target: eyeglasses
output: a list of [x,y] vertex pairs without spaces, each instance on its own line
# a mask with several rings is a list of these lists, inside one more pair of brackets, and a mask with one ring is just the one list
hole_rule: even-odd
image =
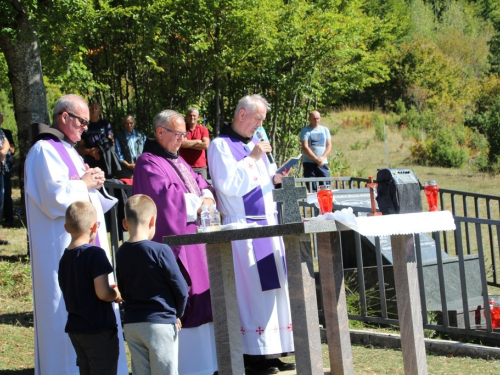
[[169,129],[165,127],[161,126],[160,127],[173,134],[174,134],[177,139],[179,139],[187,136],[188,134],[188,132],[176,132]]
[[[81,126],[86,126],[88,127],[90,122],[88,121],[90,120],[86,120],[80,117],[75,115],[72,113],[66,111],[70,117],[78,119],[81,124]],[[65,112],[60,112],[59,115],[60,115]]]

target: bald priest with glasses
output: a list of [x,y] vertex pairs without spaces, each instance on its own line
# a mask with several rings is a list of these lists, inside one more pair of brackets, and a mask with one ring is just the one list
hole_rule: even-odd
[[[179,149],[187,134],[184,117],[176,111],[164,110],[156,116],[153,123],[155,139],[146,141],[142,155],[137,159],[133,181],[133,194],[145,194],[152,198],[158,208],[155,236],[151,239],[162,244],[164,236],[196,233],[197,219],[203,205],[215,204],[214,190],[200,174],[194,171],[179,154]],[[210,296],[209,282],[205,244],[171,247],[189,287],[187,306],[181,319],[182,329],[179,333],[179,374],[212,375],[217,369],[214,332]]]

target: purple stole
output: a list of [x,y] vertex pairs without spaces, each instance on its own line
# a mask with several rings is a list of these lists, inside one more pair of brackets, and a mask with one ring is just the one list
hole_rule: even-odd
[[[44,138],[50,145],[52,145],[59,155],[64,163],[68,168],[68,176],[69,180],[80,180],[80,177],[76,168],[67,150],[59,139],[55,139],[51,137]],[[100,247],[100,243],[98,233],[96,233],[95,242],[96,246]]]
[[[260,238],[252,240],[253,249],[261,284],[262,291],[277,289],[281,288],[280,284],[273,250],[273,246],[271,238]],[[262,190],[260,185],[242,197],[246,216],[264,216],[266,213]],[[245,147],[242,147],[241,142],[226,135],[219,135],[228,145],[234,158],[238,161],[250,156]],[[267,219],[254,219],[246,217],[247,223],[256,223],[260,225],[268,225]],[[268,162],[266,157],[264,157],[264,162],[267,166]]]

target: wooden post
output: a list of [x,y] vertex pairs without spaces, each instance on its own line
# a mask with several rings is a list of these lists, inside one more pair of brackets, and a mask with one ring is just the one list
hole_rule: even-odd
[[347,308],[340,238],[340,231],[326,233],[317,233],[318,260],[320,273],[322,295],[323,297],[323,309],[325,317],[326,330],[329,352],[331,375],[341,375],[354,374]]
[[391,240],[393,259],[393,267],[395,282],[398,312],[405,374],[412,375],[423,375],[428,373],[423,329],[422,314],[420,298],[415,250],[413,235],[392,235]]
[[[207,258],[209,270],[211,303],[212,307],[218,366],[218,373],[221,375],[241,375],[245,374],[240,328],[240,323],[237,299],[231,242],[227,242],[207,244]],[[193,357],[193,361],[198,360]]]
[[287,235],[283,237],[286,251],[286,255],[291,313],[294,335],[295,356],[296,360],[298,374],[323,375],[323,365],[316,294],[315,280],[310,243],[310,234],[303,235]]

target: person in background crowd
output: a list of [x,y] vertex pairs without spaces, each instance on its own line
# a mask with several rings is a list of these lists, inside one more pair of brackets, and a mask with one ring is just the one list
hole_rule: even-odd
[[[295,369],[295,363],[283,363],[279,358],[294,352],[293,332],[285,262],[284,244],[281,237],[273,237],[236,241],[232,241],[232,246],[241,329],[241,335],[245,365],[248,370],[271,374]],[[228,124],[223,127],[219,136],[212,141],[208,153],[208,162],[214,187],[216,191],[224,224],[237,223],[256,223],[260,225],[277,225],[276,208],[272,192],[288,173],[276,174],[275,163],[270,163],[266,154],[272,152],[271,143],[254,138],[255,131],[265,119],[269,106],[266,100],[260,95],[250,95],[241,99],[235,111],[232,124]]]
[[[5,192],[4,183],[4,177],[5,173],[8,168],[6,161],[7,156],[10,150],[10,144],[5,134],[3,129],[0,129],[0,222],[1,220],[1,214],[3,210],[4,202],[4,190]],[[6,245],[11,244],[0,236],[0,245]],[[3,114],[1,114],[1,123],[3,123]]]
[[12,183],[11,179],[14,162],[15,145],[11,130],[7,129],[1,127],[4,121],[3,113],[0,112],[0,128],[4,133],[8,141],[10,146],[9,151],[4,159],[5,169],[3,177],[4,181],[4,189],[3,210],[3,214],[5,222],[5,227],[12,227],[14,224],[13,206],[12,193]]
[[[185,122],[182,115],[172,110],[166,110],[159,113],[154,120],[155,141],[147,139],[143,154],[137,159],[133,182],[133,194],[143,194],[152,198],[158,209],[155,235],[152,240],[163,244],[163,236],[196,233],[198,216],[203,205],[209,206],[215,203],[213,188],[180,157],[178,152],[184,138],[187,134]],[[215,348],[215,338],[210,295],[210,291],[205,244],[171,247],[186,280],[190,286],[187,305],[182,320],[182,330],[179,334],[179,374],[212,375],[217,369],[217,360]]]
[[77,144],[78,152],[83,156],[84,162],[92,168],[97,167],[104,171],[106,178],[111,178],[117,171],[121,169],[120,164],[114,150],[114,136],[111,123],[108,120],[100,119],[101,109],[99,103],[93,103],[89,105],[90,117],[90,121],[87,129],[82,135],[81,139]]
[[117,177],[120,178],[132,178],[137,158],[142,154],[145,143],[147,139],[146,135],[134,129],[136,124],[135,118],[131,115],[127,115],[123,120],[124,131],[117,133],[115,139],[116,152],[122,167],[121,171],[118,172]]
[[210,142],[209,132],[206,127],[198,123],[200,117],[199,112],[196,108],[191,107],[187,110],[186,119],[186,125],[187,135],[181,144],[181,147],[179,151],[181,157],[192,167],[194,171],[200,173],[204,179],[208,179],[207,167],[206,150],[208,149]]
[[[310,125],[304,127],[301,131],[300,139],[303,153],[302,157],[303,169],[303,177],[330,177],[330,171],[327,159],[331,151],[332,146],[331,141],[331,135],[329,129],[321,125],[320,126],[321,114],[317,111],[312,111],[308,118]],[[316,191],[317,182],[313,182],[310,190],[314,192]]]
[[[107,199],[97,190],[102,188],[105,180],[104,173],[98,168],[90,168],[84,164],[74,146],[80,139],[89,122],[89,111],[87,103],[78,95],[70,94],[60,98],[53,109],[53,123],[51,127],[43,125],[42,130],[37,136],[25,160],[25,198],[33,290],[35,358],[35,375],[75,375],[79,373],[76,363],[76,356],[70,340],[64,329],[68,316],[58,283],[58,268],[61,257],[66,247],[70,242],[70,236],[64,229],[66,209],[72,202],[85,200],[92,203],[97,213],[98,228],[96,238],[96,245],[104,249],[109,259],[111,258],[104,216],[104,212],[108,211],[116,203],[116,199]],[[128,375],[128,371],[118,309],[115,305],[114,313],[117,318],[120,352],[118,374]],[[109,274],[109,284],[115,284],[113,274]]]

